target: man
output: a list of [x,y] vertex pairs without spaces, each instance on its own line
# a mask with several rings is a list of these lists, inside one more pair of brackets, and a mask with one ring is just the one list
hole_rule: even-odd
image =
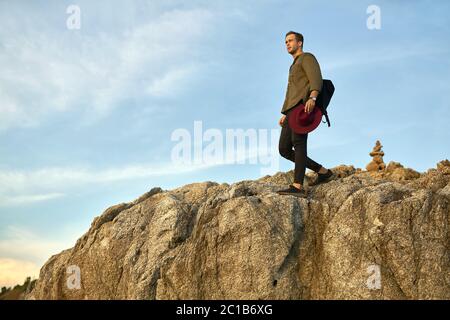
[[322,88],[322,77],[320,67],[314,55],[307,52],[303,52],[303,45],[304,39],[302,34],[291,31],[285,35],[285,42],[288,53],[291,54],[294,60],[290,68],[289,75],[288,85],[285,99],[281,113],[284,115],[279,119],[279,123],[282,128],[279,143],[279,153],[285,158],[295,163],[294,178],[294,182],[286,189],[278,191],[278,194],[300,196],[305,197],[306,193],[303,187],[303,183],[306,167],[318,173],[318,177],[315,184],[321,183],[326,181],[332,176],[333,172],[319,164],[307,156],[307,139],[308,133],[302,134],[295,133],[289,126],[288,121],[289,115],[293,108],[302,102],[305,106],[305,112],[311,113],[315,107],[315,101]]

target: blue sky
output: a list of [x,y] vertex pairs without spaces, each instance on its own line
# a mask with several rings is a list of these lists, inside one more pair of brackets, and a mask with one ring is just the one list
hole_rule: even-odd
[[[0,286],[22,281],[27,274],[34,275],[49,256],[71,246],[88,228],[92,219],[109,206],[134,199],[156,186],[168,189],[199,181],[233,182],[262,176],[261,163],[201,165],[176,165],[171,159],[171,151],[176,143],[170,138],[174,131],[181,128],[193,133],[195,121],[202,121],[203,129],[214,128],[224,133],[226,129],[279,130],[278,121],[287,83],[288,69],[293,60],[284,48],[284,34],[292,29],[305,35],[304,51],[313,53],[320,63],[323,77],[334,80],[336,91],[329,109],[332,127],[322,125],[308,136],[308,156],[327,167],[345,164],[363,168],[370,160],[369,152],[378,138],[382,142],[385,162],[396,161],[419,171],[425,171],[449,156],[450,135],[447,126],[450,113],[445,93],[450,91],[450,25],[448,21],[449,1],[233,1],[166,1],[1,1],[0,9]],[[81,9],[81,28],[74,30],[68,29],[66,8],[73,3]],[[366,11],[369,5],[377,5],[381,11],[381,30],[368,30],[366,23],[369,15]],[[286,160],[278,157],[278,170],[287,171],[294,167]]]

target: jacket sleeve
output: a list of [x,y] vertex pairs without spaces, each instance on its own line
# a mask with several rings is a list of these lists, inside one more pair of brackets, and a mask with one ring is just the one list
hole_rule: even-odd
[[316,59],[314,55],[310,54],[306,55],[303,60],[302,65],[302,66],[308,78],[310,85],[310,92],[314,90],[316,90],[320,92],[322,89],[322,79],[321,70],[319,64]]

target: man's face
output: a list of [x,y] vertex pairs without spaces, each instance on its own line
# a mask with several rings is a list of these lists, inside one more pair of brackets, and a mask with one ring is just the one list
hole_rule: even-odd
[[286,48],[289,54],[292,54],[296,52],[300,47],[302,43],[301,41],[297,41],[294,34],[289,34],[285,39]]

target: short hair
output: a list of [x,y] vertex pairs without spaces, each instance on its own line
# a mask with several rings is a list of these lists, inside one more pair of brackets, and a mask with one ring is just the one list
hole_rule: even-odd
[[288,35],[293,34],[294,34],[297,41],[301,41],[302,43],[302,48],[303,46],[304,38],[302,34],[297,32],[291,31],[290,30],[287,34],[286,32],[285,39]]

